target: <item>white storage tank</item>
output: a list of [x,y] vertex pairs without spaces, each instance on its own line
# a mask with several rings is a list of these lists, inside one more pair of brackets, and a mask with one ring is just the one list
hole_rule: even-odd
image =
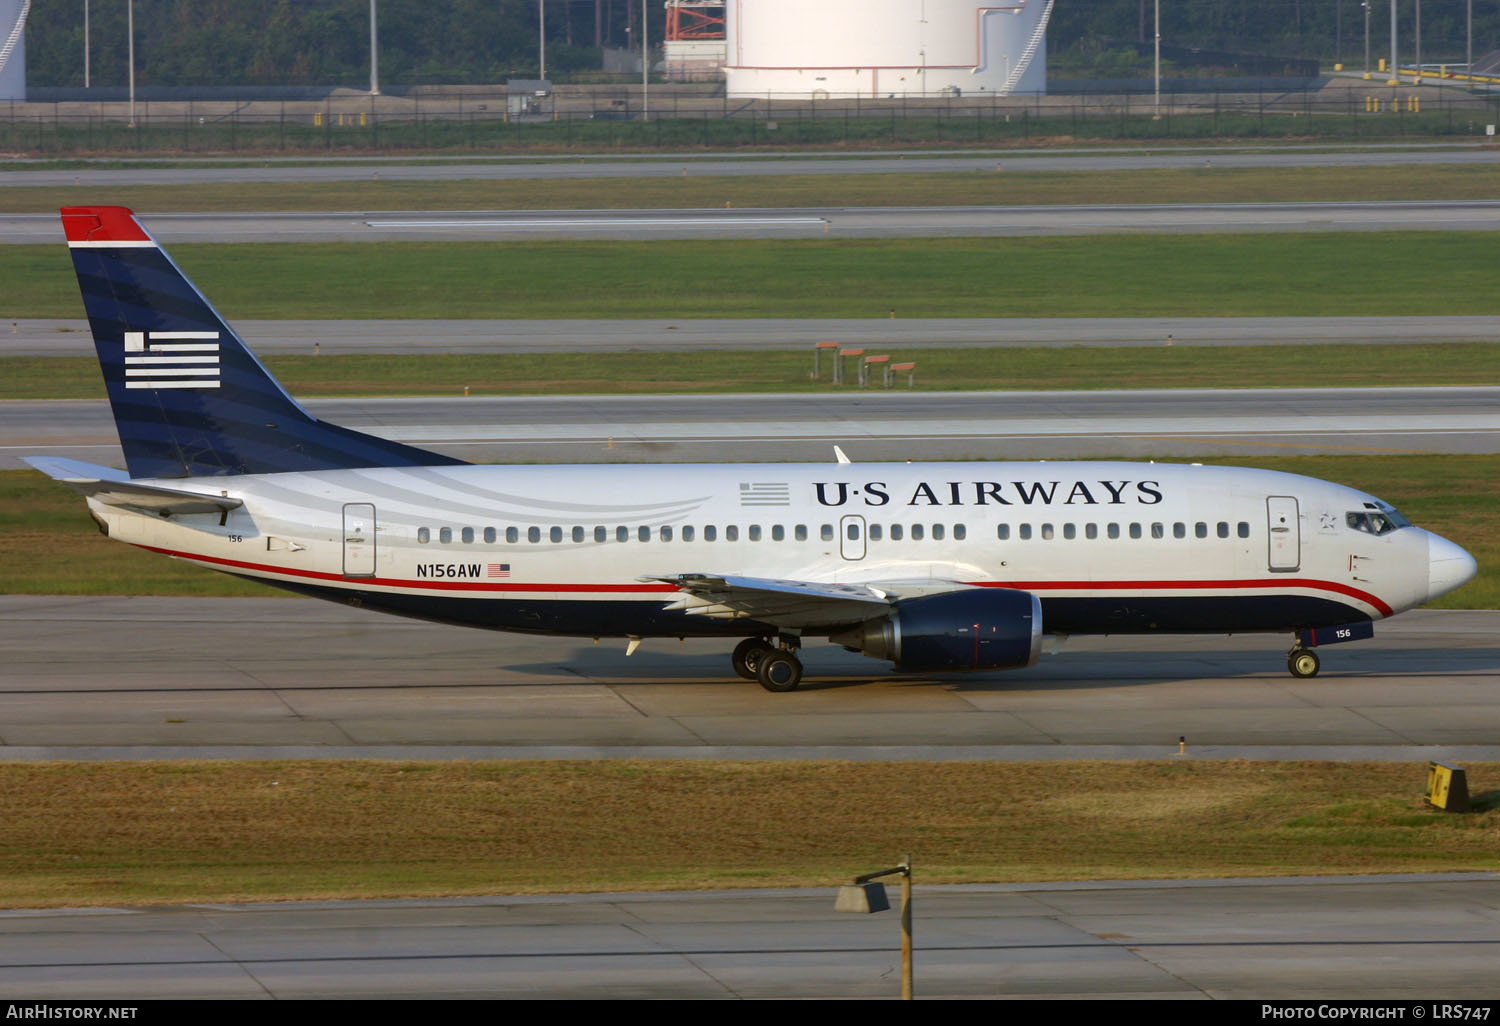
[[31,0],[0,0],[0,100],[25,100],[26,94],[24,39],[24,26]]
[[1000,0],[986,5],[967,0],[728,0],[726,86],[733,97],[874,97],[1039,93],[1045,90],[1045,30],[1054,0]]

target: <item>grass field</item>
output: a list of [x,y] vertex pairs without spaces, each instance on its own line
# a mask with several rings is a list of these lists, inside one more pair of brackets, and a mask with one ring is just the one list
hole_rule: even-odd
[[682,176],[629,178],[424,181],[373,179],[344,182],[260,182],[169,185],[10,186],[0,190],[0,213],[55,213],[59,207],[78,203],[123,205],[147,213],[242,211],[604,209],[807,207],[1138,204],[1500,199],[1500,184],[1488,166],[1226,168],[1064,172],[1026,172],[1024,159],[1000,156],[991,170],[948,173],[713,176],[696,174],[692,162],[682,162]]
[[[858,240],[460,243],[182,245],[172,247],[174,258],[228,318],[630,318],[896,317],[1486,315],[1500,310],[1491,278],[1500,250],[1500,233],[1369,232],[1268,234]],[[5,317],[81,317],[77,286],[66,248],[59,246],[0,246],[0,281],[5,281]]]
[[[1500,343],[1467,343],[1331,345],[1103,347],[890,348],[894,360],[915,360],[917,385],[922,391],[1132,388],[1279,388],[1290,382],[1336,387],[1500,384]],[[382,355],[269,355],[261,360],[298,397],[380,395],[487,395],[679,393],[828,392],[831,360],[823,359],[821,379],[811,380],[811,344],[822,339],[809,338],[806,350],[669,352]],[[0,357],[0,399],[92,399],[104,395],[96,359],[85,357]],[[905,388],[907,374],[896,375],[896,388]],[[881,388],[878,368],[872,386]]]
[[[11,593],[62,594],[225,595],[276,596],[283,592],[146,552],[103,538],[87,515],[82,498],[38,472],[0,470],[0,578]],[[1436,608],[1500,608],[1500,456],[1384,456],[1350,455],[1203,460],[1218,463],[1237,463],[1310,475],[1358,487],[1390,501],[1417,523],[1465,546],[1479,562],[1479,575],[1470,584],[1433,604]]]
[[176,902],[833,885],[911,851],[921,884],[1032,880],[1073,880],[1495,870],[1499,765],[1466,766],[1479,812],[1457,816],[1423,807],[1425,765],[1322,763],[921,763],[609,761],[468,763],[335,762],[0,764],[0,908]]

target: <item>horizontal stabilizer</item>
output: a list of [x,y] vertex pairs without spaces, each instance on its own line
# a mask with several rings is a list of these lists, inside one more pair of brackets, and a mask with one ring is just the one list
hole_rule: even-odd
[[242,500],[233,497],[207,495],[135,482],[123,471],[69,459],[52,457],[25,457],[25,462],[54,479],[80,493],[107,505],[169,514],[224,513],[242,506]]

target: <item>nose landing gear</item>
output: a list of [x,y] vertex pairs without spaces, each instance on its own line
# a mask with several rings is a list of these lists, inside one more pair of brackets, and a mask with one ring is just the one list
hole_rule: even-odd
[[1288,653],[1287,661],[1288,669],[1292,676],[1304,679],[1316,676],[1320,668],[1320,660],[1315,651],[1303,647],[1299,644],[1291,649]]

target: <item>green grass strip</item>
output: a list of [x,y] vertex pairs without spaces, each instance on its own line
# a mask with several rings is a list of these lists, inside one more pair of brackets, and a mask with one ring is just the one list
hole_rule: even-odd
[[[0,471],[0,578],[11,593],[276,596],[283,594],[267,586],[195,567],[106,539],[99,534],[79,496],[35,471]],[[1500,457],[1487,455],[1348,456],[1247,456],[1242,459],[1214,459],[1201,462],[1246,465],[1303,474],[1355,486],[1390,501],[1418,524],[1464,545],[1480,563],[1477,579],[1433,604],[1436,608],[1500,608]]]
[[[1500,383],[1500,341],[1415,344],[1232,346],[914,348],[877,347],[897,362],[915,361],[915,386],[924,391],[1137,388],[1225,388],[1280,387],[1290,382],[1337,387],[1472,385]],[[262,360],[292,393],[301,397],[379,395],[505,395],[680,393],[830,392],[831,359],[823,359],[821,380],[812,380],[812,342],[827,340],[855,343],[861,340],[829,334],[809,338],[805,350],[670,352],[377,355],[270,355]],[[90,399],[104,396],[97,361],[89,357],[0,357],[0,399]],[[876,367],[871,384],[880,391],[883,372]],[[895,388],[906,388],[906,372],[895,375]]]
[[697,174],[691,162],[682,162],[682,176],[635,178],[415,181],[382,178],[343,182],[260,182],[172,185],[8,186],[0,192],[0,213],[55,213],[60,206],[82,203],[122,205],[150,213],[256,211],[598,209],[918,206],[1209,203],[1417,200],[1479,200],[1500,198],[1494,170],[1488,166],[1215,168],[1210,154],[1202,168],[1116,171],[1026,171],[1027,160],[1000,155],[990,170],[947,173],[709,176]]
[[[217,306],[230,318],[604,318],[917,317],[1385,315],[1495,314],[1500,305],[1492,274],[1500,255],[1500,233],[1393,232],[861,240],[580,242],[191,245],[173,246],[173,256]],[[0,281],[5,282],[9,317],[79,317],[82,310],[67,250],[60,246],[0,246]]]
[[325,762],[7,763],[0,770],[0,907],[131,905],[160,903],[763,887],[831,887],[858,871],[890,863],[892,853],[912,852],[918,884],[1467,871],[1494,871],[1498,765],[1467,765],[1479,812],[1459,816],[1423,807],[1424,764],[1192,762],[891,764],[835,762]]

